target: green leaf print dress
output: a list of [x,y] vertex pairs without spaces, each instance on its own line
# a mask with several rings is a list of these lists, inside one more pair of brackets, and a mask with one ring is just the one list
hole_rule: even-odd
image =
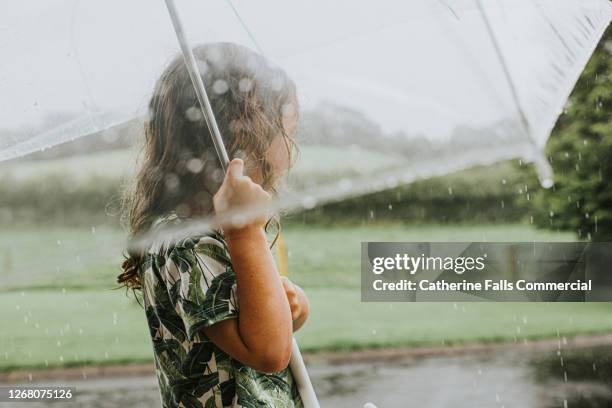
[[[261,373],[235,360],[221,350],[204,335],[201,329],[227,319],[237,318],[239,313],[238,307],[235,275],[223,236],[219,232],[213,231],[170,242],[163,242],[152,245],[145,257],[141,272],[144,305],[153,345],[155,364],[163,407],[275,407],[290,408],[303,406],[289,368],[272,374]],[[154,228],[183,222],[175,213],[161,218],[154,224]]]

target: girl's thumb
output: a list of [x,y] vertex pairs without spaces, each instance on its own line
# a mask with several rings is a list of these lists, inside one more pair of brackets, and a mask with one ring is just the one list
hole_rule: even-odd
[[236,158],[231,161],[228,165],[227,169],[227,173],[230,177],[237,178],[242,176],[243,174],[244,167],[244,163],[242,159]]

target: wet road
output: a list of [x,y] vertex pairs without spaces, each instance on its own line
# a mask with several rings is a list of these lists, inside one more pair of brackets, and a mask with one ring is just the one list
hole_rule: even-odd
[[[405,358],[381,362],[346,363],[333,365],[317,363],[309,368],[323,407],[346,408],[362,407],[369,401],[379,408],[398,407],[439,407],[468,408],[484,407],[525,408],[596,408],[612,406],[612,345],[577,349],[524,350],[510,349],[449,356]],[[156,379],[152,377],[126,377],[122,378],[100,378],[59,383],[77,387],[78,400],[68,406],[88,408],[127,407],[159,407]],[[0,404],[0,406],[30,407],[43,406],[62,406],[58,404]]]

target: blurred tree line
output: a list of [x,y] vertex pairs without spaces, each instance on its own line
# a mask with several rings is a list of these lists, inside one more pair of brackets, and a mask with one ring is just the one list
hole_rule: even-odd
[[[509,223],[529,220],[528,214],[531,207],[529,186],[530,182],[517,164],[509,161],[490,166],[480,166],[444,176],[421,180],[391,189],[366,195],[325,204],[289,217],[288,221],[337,223],[358,222],[367,224],[382,221],[397,221],[411,223]],[[535,174],[529,175],[535,178]]]

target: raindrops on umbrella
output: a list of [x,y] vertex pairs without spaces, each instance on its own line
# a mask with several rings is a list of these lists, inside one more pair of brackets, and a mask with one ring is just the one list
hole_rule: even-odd
[[198,122],[204,119],[203,118],[202,112],[199,106],[191,106],[193,107],[189,107],[185,112],[185,115],[188,120],[192,122]]
[[199,173],[203,170],[204,166],[203,162],[199,159],[195,158],[191,158],[187,163],[187,169],[191,172],[195,174]]
[[213,84],[213,91],[214,93],[219,95],[223,94],[228,91],[229,87],[227,81],[221,79],[217,79]]
[[239,90],[244,93],[250,92],[253,87],[253,81],[249,78],[246,77],[239,80]]

